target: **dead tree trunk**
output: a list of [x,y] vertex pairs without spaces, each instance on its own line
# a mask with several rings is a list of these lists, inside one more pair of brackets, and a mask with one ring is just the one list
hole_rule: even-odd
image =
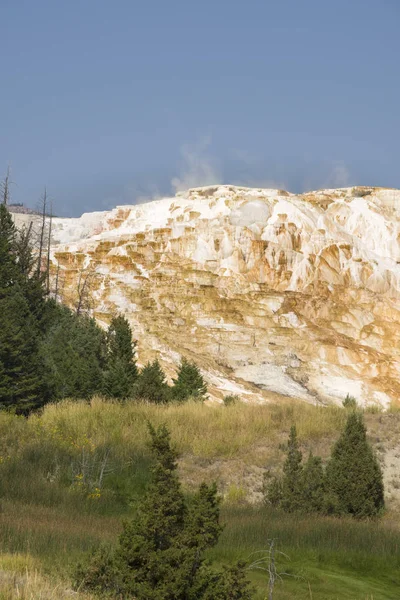
[[58,261],[57,266],[56,274],[55,287],[55,300],[57,303],[58,295],[59,281],[59,277],[60,265]]
[[88,313],[91,308],[91,299],[90,295],[92,279],[94,275],[94,271],[92,269],[88,270],[81,269],[78,280],[77,293],[76,314],[79,315],[84,312]]
[[8,166],[7,169],[6,175],[1,184],[1,190],[2,202],[6,207],[9,203],[10,199],[10,166]]
[[268,587],[269,591],[268,600],[273,600],[273,593],[276,580],[277,574],[275,563],[275,541],[273,538],[270,542],[269,555],[269,562],[268,566],[269,576],[269,585]]
[[269,546],[267,550],[256,551],[254,554],[260,553],[261,557],[257,559],[249,565],[248,569],[259,569],[267,573],[268,577],[268,600],[273,600],[274,589],[277,581],[278,580],[282,581],[282,576],[290,576],[290,574],[286,572],[279,572],[276,567],[276,554],[283,556],[288,559],[287,555],[279,551],[276,551],[276,539],[269,539],[268,542]]
[[42,218],[40,234],[39,241],[38,264],[38,274],[40,274],[42,265],[42,260],[44,244],[45,232],[46,219],[47,197],[47,191],[45,187],[44,193],[42,199]]
[[46,286],[47,294],[49,294],[50,290],[50,254],[51,242],[52,224],[52,220],[53,216],[52,211],[52,203],[50,203],[50,208],[49,227],[48,238],[47,253],[46,274]]
[[32,220],[29,224],[28,228],[24,227],[20,229],[19,234],[17,238],[18,260],[20,268],[22,272],[25,277],[29,277],[35,269],[36,265],[35,259],[31,252],[31,248],[32,226]]

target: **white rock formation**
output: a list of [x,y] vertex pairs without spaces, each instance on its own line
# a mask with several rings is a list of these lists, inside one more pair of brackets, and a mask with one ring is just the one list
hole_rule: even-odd
[[176,196],[134,206],[120,206],[108,212],[85,214],[80,219],[54,219],[52,258],[55,271],[58,264],[61,295],[70,304],[75,303],[79,278],[89,276],[93,313],[101,323],[107,323],[114,312],[122,312],[129,318],[138,341],[140,363],[159,355],[170,375],[181,355],[195,359],[204,371],[214,398],[236,393],[244,400],[268,400],[283,395],[301,398],[308,401],[339,402],[349,393],[364,403],[377,403],[384,406],[400,397],[400,190],[362,187],[320,191],[299,195],[277,190],[253,189],[222,185],[189,190]]

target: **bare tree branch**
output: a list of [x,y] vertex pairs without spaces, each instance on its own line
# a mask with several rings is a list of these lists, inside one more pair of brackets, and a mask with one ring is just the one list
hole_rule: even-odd
[[51,292],[50,291],[50,259],[51,237],[52,230],[53,208],[53,204],[51,200],[50,205],[49,227],[48,236],[47,254],[46,273],[46,285],[47,293]]
[[10,202],[10,186],[12,183],[10,179],[11,170],[9,165],[8,165],[6,174],[3,180],[0,185],[1,196],[2,198],[2,203],[7,206]]
[[93,268],[88,269],[81,269],[79,276],[77,288],[76,314],[81,314],[84,312],[88,313],[91,309],[92,305],[92,299],[91,295],[92,285],[95,275],[95,272]]
[[268,600],[273,600],[274,587],[277,581],[283,581],[283,576],[298,577],[283,571],[279,572],[276,567],[276,555],[284,556],[286,559],[290,559],[285,553],[276,550],[276,539],[268,539],[269,546],[267,550],[260,550],[252,553],[251,556],[255,554],[262,553],[262,556],[251,563],[248,567],[249,570],[255,569],[261,570],[268,573]]
[[58,261],[57,263],[56,277],[55,284],[55,300],[57,303],[58,296],[59,282],[59,278],[60,264]]
[[42,259],[44,243],[45,232],[46,220],[47,196],[47,190],[45,187],[44,193],[41,200],[42,204],[42,219],[40,233],[39,243],[38,264],[38,273],[42,272],[41,271],[42,265]]

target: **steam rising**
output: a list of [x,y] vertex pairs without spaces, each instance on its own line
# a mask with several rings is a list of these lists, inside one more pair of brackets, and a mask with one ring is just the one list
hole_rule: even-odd
[[182,172],[179,176],[172,178],[171,185],[175,193],[187,190],[187,189],[215,184],[222,183],[222,175],[216,167],[212,163],[212,159],[207,154],[212,141],[211,136],[208,135],[200,139],[196,144],[192,145],[187,144],[182,147],[181,152],[183,160],[183,165]]

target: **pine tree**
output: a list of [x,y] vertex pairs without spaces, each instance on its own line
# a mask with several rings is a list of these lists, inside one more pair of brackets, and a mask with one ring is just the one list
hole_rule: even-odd
[[326,471],[328,493],[336,499],[336,511],[340,514],[349,514],[359,518],[375,516],[381,512],[384,507],[384,489],[381,468],[366,438],[366,430],[361,413],[354,412],[349,414],[345,428],[335,445]]
[[177,378],[173,380],[174,385],[172,389],[173,398],[178,401],[182,402],[191,397],[197,400],[205,400],[207,392],[207,387],[199,369],[196,364],[188,361],[184,358],[179,367]]
[[32,409],[42,405],[48,399],[43,379],[43,365],[40,359],[38,345],[38,323],[30,305],[24,273],[18,261],[17,233],[10,215],[5,205],[1,203],[0,208],[0,406],[9,408],[17,412],[26,414]]
[[166,382],[166,376],[162,369],[158,360],[157,359],[152,362],[147,363],[141,372],[134,387],[134,397],[138,399],[147,400],[147,401],[160,404],[168,402],[171,394],[170,389]]
[[0,204],[0,289],[5,289],[15,284],[19,276],[18,268],[16,262],[16,230],[10,214],[4,204]]
[[67,308],[53,303],[48,303],[48,313],[45,333],[41,343],[41,354],[45,363],[47,380],[54,399],[71,398],[84,398],[88,399],[97,393],[101,393],[103,389],[103,376],[106,352],[105,335],[94,320],[84,315],[77,315]]
[[297,437],[297,430],[293,424],[290,431],[288,443],[287,457],[283,468],[282,489],[282,508],[287,512],[294,512],[302,509],[302,476],[303,472],[302,463],[302,454],[299,448]]
[[264,476],[263,486],[264,502],[269,505],[275,508],[280,508],[282,504],[283,497],[282,484],[282,477],[276,476],[272,476],[268,471]]
[[325,476],[322,464],[322,461],[320,457],[315,456],[310,452],[307,462],[305,463],[302,475],[302,511],[310,513],[319,513],[323,512],[325,504]]
[[135,360],[135,349],[136,345],[132,340],[132,333],[129,323],[125,317],[121,316],[113,317],[107,333],[107,365],[104,380],[104,390],[106,395],[112,397],[120,399],[128,398],[133,393],[133,386],[138,376],[138,372]]
[[[215,485],[202,485],[189,506],[185,500],[177,474],[177,454],[171,446],[169,433],[164,425],[155,430],[150,427],[155,464],[152,469],[152,481],[134,520],[125,523],[115,552],[100,548],[92,557],[88,566],[78,568],[77,584],[82,588],[99,593],[109,592],[111,597],[134,598],[138,600],[210,600],[215,597],[221,600],[247,600],[251,597],[245,594],[248,588],[243,569],[233,569],[228,573],[213,572],[204,562],[205,550],[216,544],[221,531],[219,523],[219,501]],[[216,584],[219,591],[218,596],[212,595]]]
[[46,297],[47,293],[45,285],[46,274],[38,271],[37,266],[37,258],[34,257],[32,249],[32,222],[29,227],[19,230],[16,235],[15,242],[15,254],[20,276],[21,286],[31,312],[38,323],[38,325],[43,331],[43,325],[42,321],[46,310]]
[[134,362],[135,348],[136,344],[132,340],[132,332],[128,320],[122,316],[118,316],[112,318],[108,331],[107,336],[108,353],[111,360],[122,360],[129,364]]
[[19,287],[16,283],[12,287],[0,289],[0,407],[14,410],[19,414],[27,414],[30,410],[40,407],[48,400],[46,388],[44,384],[43,373],[44,368],[39,356],[37,327],[24,297]]
[[39,323],[43,315],[45,308],[45,297],[44,276],[37,275],[35,267],[37,261],[33,256],[31,244],[31,227],[17,231],[10,214],[3,203],[0,207],[0,289],[8,287],[18,283],[23,294],[28,303],[30,311],[35,320]]

